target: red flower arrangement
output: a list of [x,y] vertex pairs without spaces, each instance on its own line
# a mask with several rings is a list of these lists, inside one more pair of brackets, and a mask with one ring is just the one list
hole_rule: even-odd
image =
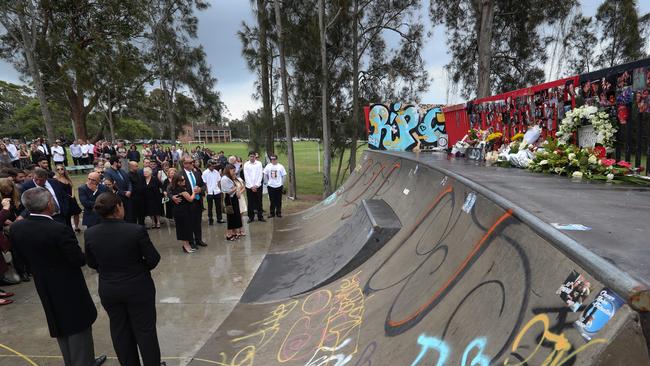
[[620,167],[625,167],[623,168],[631,169],[632,167],[631,163],[622,160],[616,163],[616,165]]
[[594,147],[594,154],[600,159],[606,158],[605,157],[607,152],[605,147],[599,145]]
[[615,159],[601,159],[601,161],[602,165],[608,167],[613,165],[617,162],[616,161]]

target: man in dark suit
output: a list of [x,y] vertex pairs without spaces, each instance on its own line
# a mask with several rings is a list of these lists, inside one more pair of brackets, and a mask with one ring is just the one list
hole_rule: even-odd
[[[183,158],[183,168],[182,173],[184,176],[186,184],[185,185],[188,194],[197,193],[194,200],[191,205],[191,218],[193,237],[194,241],[190,241],[192,248],[197,249],[197,246],[208,246],[202,239],[201,226],[203,206],[202,199],[203,188],[205,185],[201,176],[201,172],[194,167],[194,163],[191,157],[188,156]],[[179,204],[180,200],[177,198],[173,200]]]
[[132,213],[132,207],[131,203],[132,189],[131,183],[126,174],[122,169],[120,158],[115,155],[111,155],[109,162],[111,164],[111,168],[106,169],[104,172],[104,177],[110,177],[114,181],[117,188],[117,193],[122,200],[126,213],[126,217],[131,217]]
[[22,194],[21,201],[30,213],[28,219],[16,221],[11,227],[9,237],[14,255],[29,266],[33,275],[35,286],[42,303],[51,337],[56,337],[66,366],[77,366],[100,365],[106,360],[106,356],[95,359],[92,332],[92,326],[97,316],[96,309],[87,287],[81,268],[85,263],[84,256],[79,246],[72,228],[53,220],[52,216],[56,209],[54,199],[48,190],[39,186],[27,190]]
[[[37,186],[42,187],[47,189],[53,197],[55,205],[55,210],[52,216],[53,219],[71,227],[72,226],[71,221],[65,218],[69,218],[69,211],[70,199],[63,189],[60,182],[54,179],[48,178],[49,173],[47,170],[40,168],[35,168],[33,173],[34,177],[31,181],[26,181],[22,186],[23,192],[28,190]],[[29,210],[26,208],[21,215],[25,217],[29,214]]]
[[145,224],[145,200],[144,196],[145,192],[145,182],[143,174],[138,169],[138,163],[134,161],[129,161],[129,167],[128,178],[131,184],[132,189],[131,200],[131,215],[125,217],[126,222],[135,223],[144,226]]
[[101,302],[109,317],[112,340],[120,365],[140,366],[138,348],[145,366],[161,365],[161,357],[156,328],[155,285],[150,273],[160,261],[160,256],[150,239],[144,226],[123,222],[124,209],[120,199],[116,194],[108,192],[100,195],[95,202],[95,212],[102,217],[101,223],[85,231],[84,235],[87,262],[89,267],[96,269],[99,274],[99,293]]
[[107,191],[106,187],[100,183],[100,174],[96,172],[90,172],[88,175],[86,184],[79,187],[78,192],[79,199],[84,209],[82,224],[89,228],[99,223],[99,218],[94,211],[94,206],[96,198],[102,193]]

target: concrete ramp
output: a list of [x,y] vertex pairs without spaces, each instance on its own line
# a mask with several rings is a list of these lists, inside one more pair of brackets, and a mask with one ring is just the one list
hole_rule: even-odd
[[336,229],[327,237],[308,246],[289,251],[270,253],[265,257],[242,297],[240,302],[249,303],[283,300],[323,286],[344,277],[362,264],[389,241],[401,227],[399,220],[390,207],[382,200],[363,200],[353,216]]
[[[647,320],[647,281],[634,278],[515,203],[518,197],[501,197],[481,184],[434,162],[423,162],[416,156],[367,152],[346,194],[342,191],[334,201],[291,219],[284,228],[300,222],[304,228],[284,231],[278,237],[286,238],[291,230],[298,239],[277,252],[291,253],[291,248],[310,248],[312,264],[269,260],[269,267],[286,266],[282,273],[298,285],[302,278],[309,278],[311,290],[285,298],[259,303],[240,302],[193,359],[191,365],[341,365],[358,366],[383,365],[437,366],[536,365],[650,365],[646,329],[642,326]],[[364,199],[382,199],[399,218],[402,228],[387,242],[362,261],[354,261],[355,268],[347,268],[345,275],[327,284],[314,286],[310,269],[316,271],[345,248],[345,242],[358,235],[366,236],[367,224],[358,212]],[[329,234],[343,229],[350,234],[342,238],[333,234],[327,238],[341,243],[310,240],[313,234],[301,232],[318,226],[321,217]],[[316,263],[313,256],[319,245],[329,245]],[[270,277],[274,268],[262,268]],[[255,291],[266,294],[262,285]],[[291,274],[292,267],[302,275]],[[385,167],[394,167],[392,175]],[[355,209],[346,217],[349,207]]]

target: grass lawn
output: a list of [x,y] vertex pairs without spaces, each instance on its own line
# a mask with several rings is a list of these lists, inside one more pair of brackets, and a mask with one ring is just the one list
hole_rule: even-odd
[[[294,150],[296,169],[297,190],[298,200],[287,200],[284,195],[283,212],[287,214],[303,210],[307,208],[321,200],[323,192],[322,177],[322,172],[319,172],[318,155],[319,148],[316,142],[308,141],[294,142]],[[223,143],[221,144],[205,144],[206,147],[216,152],[223,150],[226,156],[233,155],[240,156],[243,160],[247,159],[248,151],[248,147],[246,143]],[[85,183],[86,174],[75,174],[71,176],[76,187]],[[276,146],[276,152],[279,158],[279,162],[288,168],[287,158],[286,153],[280,152],[279,143]],[[336,177],[336,172],[338,165],[338,156],[332,160],[332,182]],[[347,150],[342,163],[341,174],[347,165],[349,150]],[[264,194],[264,208],[269,209],[268,196]],[[366,147],[358,149],[358,157],[360,157]],[[320,149],[321,159],[321,170],[323,165],[322,156],[322,145]],[[339,178],[339,184],[346,179]],[[76,196],[76,188],[75,187],[74,192]]]
[[[296,170],[296,176],[298,195],[299,200],[303,196],[322,196],[323,192],[322,176],[322,172],[319,172],[318,155],[319,148],[317,142],[307,141],[294,142],[294,151]],[[223,150],[226,156],[233,155],[240,156],[245,162],[248,154],[248,148],[246,143],[225,143],[221,144],[206,144],[205,146],[216,152]],[[286,153],[280,152],[279,144],[276,144],[276,153],[281,164],[288,168],[288,165]],[[336,177],[336,170],[338,166],[338,156],[332,160],[332,182]],[[347,165],[349,150],[346,150],[341,170],[341,175]],[[365,148],[358,150],[357,156],[360,157]],[[320,162],[322,170],[322,145],[320,148],[321,161]],[[345,179],[339,179],[339,184]]]

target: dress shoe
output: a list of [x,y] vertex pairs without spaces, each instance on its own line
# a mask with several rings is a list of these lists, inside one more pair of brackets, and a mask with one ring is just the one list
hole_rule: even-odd
[[94,366],[100,366],[105,363],[106,359],[107,361],[107,356],[105,355],[101,355],[95,359],[95,361]]
[[210,219],[208,224],[211,226],[215,225],[213,224],[215,223],[211,220]]
[[15,285],[20,283],[22,281],[15,281],[6,277],[0,277],[0,285]]
[[200,246],[206,247],[208,246],[206,242],[205,244],[205,242],[201,240],[200,242],[199,240],[196,244]]
[[279,218],[283,217],[282,216],[281,213],[277,213],[276,217],[277,216]]
[[248,223],[252,223],[254,220],[255,219],[249,218],[248,221]]
[[274,218],[275,216],[275,214],[271,214],[267,217],[270,218]]
[[196,244],[192,243],[191,242],[190,246],[192,249],[196,251],[197,249],[198,251],[198,246]]
[[258,221],[262,222],[266,222],[266,218],[265,220],[262,216],[262,218],[258,218]]
[[222,224],[227,223],[223,220],[217,220],[218,225],[219,224]]
[[27,273],[25,273],[20,276],[22,282],[30,282],[31,278],[31,276]]

